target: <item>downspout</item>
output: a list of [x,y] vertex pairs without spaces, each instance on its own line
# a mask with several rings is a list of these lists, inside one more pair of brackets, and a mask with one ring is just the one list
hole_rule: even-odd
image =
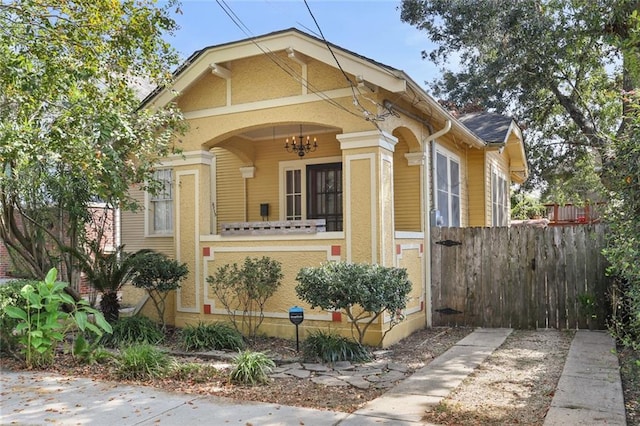
[[430,147],[432,153],[434,152],[433,145],[435,140],[440,137],[449,132],[452,126],[452,121],[447,119],[444,128],[426,137],[422,142],[423,160],[423,177],[424,183],[423,187],[424,211],[424,223],[423,242],[425,262],[425,293],[426,327],[432,327],[431,272],[431,208],[430,210],[432,195],[430,174],[432,167],[432,161],[427,161]]
[[430,173],[431,167],[431,162],[426,160],[429,152],[429,145],[433,153],[433,144],[436,139],[451,131],[452,121],[446,118],[443,128],[434,133],[433,126],[426,120],[400,107],[388,100],[383,100],[383,106],[390,111],[395,110],[417,121],[427,128],[429,135],[422,142],[421,146],[423,157],[423,198],[424,202],[423,211],[423,221],[424,227],[423,238],[423,242],[425,265],[424,269],[425,295],[426,327],[432,327],[431,284],[431,233],[430,208],[432,196]]

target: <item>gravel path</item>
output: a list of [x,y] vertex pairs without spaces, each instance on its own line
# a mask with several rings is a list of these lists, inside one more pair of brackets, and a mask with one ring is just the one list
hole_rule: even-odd
[[507,339],[503,345],[497,350],[482,364],[448,397],[432,411],[427,414],[425,420],[439,424],[454,425],[501,425],[508,424],[541,425],[553,397],[556,386],[564,366],[564,362],[570,346],[573,332],[546,330],[515,330]]

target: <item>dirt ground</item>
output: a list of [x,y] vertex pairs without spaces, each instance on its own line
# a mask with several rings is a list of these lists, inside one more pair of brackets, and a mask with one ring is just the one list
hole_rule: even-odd
[[[432,411],[426,414],[425,421],[446,425],[495,425],[512,424],[541,425],[550,404],[570,346],[573,332],[547,330],[516,331],[447,398]],[[384,391],[380,389],[359,389],[352,387],[334,387],[329,393],[323,385],[314,384],[310,379],[273,379],[269,384],[258,386],[240,386],[230,383],[228,379],[230,368],[228,361],[205,359],[191,356],[175,358],[181,364],[204,365],[211,367],[199,372],[183,369],[182,373],[146,382],[126,382],[192,394],[223,396],[241,400],[266,402],[347,412],[355,411],[368,401],[380,396]],[[466,328],[434,328],[421,330],[390,348],[376,352],[376,358],[407,365],[410,372],[417,370],[448,349],[473,330]],[[629,426],[640,426],[640,364],[636,364],[638,353],[621,352],[620,356],[626,407]],[[76,365],[70,357],[60,354],[52,370],[62,374],[109,380],[115,380],[113,365],[92,366]],[[250,349],[279,355],[285,362],[296,359],[295,342],[272,338],[258,340]],[[19,363],[2,358],[2,368],[20,368]]]
[[573,332],[516,330],[507,339],[504,344],[500,347],[482,364],[448,397],[424,418],[428,421],[439,424],[456,425],[500,425],[509,424],[538,425],[542,424],[564,366],[564,362],[570,346]]

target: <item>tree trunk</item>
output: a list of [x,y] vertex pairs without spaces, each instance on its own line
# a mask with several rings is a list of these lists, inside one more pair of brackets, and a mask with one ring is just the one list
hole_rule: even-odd
[[106,320],[110,323],[115,323],[119,318],[119,309],[120,307],[117,292],[102,293],[102,298],[100,302],[100,308]]

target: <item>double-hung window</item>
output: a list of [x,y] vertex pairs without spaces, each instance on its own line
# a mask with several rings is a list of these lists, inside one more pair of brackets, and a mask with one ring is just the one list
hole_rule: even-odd
[[494,166],[492,169],[492,177],[491,181],[492,191],[492,226],[508,226],[509,210],[509,200],[508,202],[509,190],[507,181],[504,175]]
[[343,223],[342,196],[343,192],[342,183],[342,166],[341,162],[325,163],[307,163],[296,161],[282,167],[283,185],[283,215],[285,220],[320,219],[326,219],[326,231],[343,231]]
[[434,159],[435,209],[439,212],[440,218],[438,225],[449,227],[459,227],[461,219],[460,168],[460,158],[444,148],[437,146],[435,152]]
[[158,191],[150,197],[149,204],[150,215],[149,216],[151,228],[150,231],[153,234],[171,234],[173,231],[173,190],[172,169],[159,169],[154,172],[154,179],[160,183]]

